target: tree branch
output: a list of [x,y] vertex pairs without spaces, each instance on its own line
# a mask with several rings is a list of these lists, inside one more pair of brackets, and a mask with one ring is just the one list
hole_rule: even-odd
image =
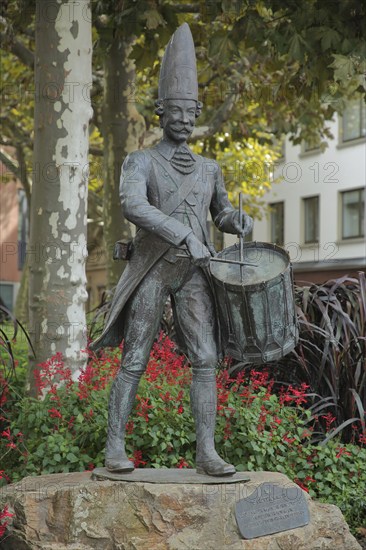
[[103,92],[103,88],[102,77],[101,77],[94,74],[92,76],[92,87],[90,93],[90,97],[92,98],[102,92]]
[[3,137],[0,137],[0,145],[2,145],[8,147],[14,147],[17,145],[14,142],[10,141],[7,139]]
[[4,116],[1,116],[0,119],[5,129],[7,127],[12,135],[17,141],[17,142],[21,142],[26,144],[32,149],[33,143],[28,133],[27,133],[18,125],[12,120],[8,117]]
[[204,83],[199,83],[198,86],[200,88],[204,88],[210,85],[216,78],[220,76],[219,73],[215,73]]
[[200,11],[200,5],[194,4],[179,4],[175,5],[168,5],[171,10],[177,13],[199,13]]
[[5,152],[0,150],[0,160],[9,170],[16,178],[20,179],[20,172],[19,167],[10,156]]
[[103,150],[99,148],[91,146],[90,148],[89,146],[89,154],[91,154],[95,156],[103,156]]
[[208,124],[209,130],[206,136],[203,137],[208,137],[214,134],[219,130],[223,123],[227,121],[232,111],[235,104],[235,94],[233,93],[227,96],[224,102],[210,120]]
[[12,37],[5,33],[1,33],[0,36],[1,41],[4,48],[9,50],[12,53],[24,64],[29,67],[33,69],[34,67],[34,53],[30,50],[20,41],[13,37]]
[[31,185],[28,176],[28,172],[27,167],[24,150],[21,144],[17,144],[16,151],[19,168],[19,179],[24,189],[29,207],[30,207],[31,197]]

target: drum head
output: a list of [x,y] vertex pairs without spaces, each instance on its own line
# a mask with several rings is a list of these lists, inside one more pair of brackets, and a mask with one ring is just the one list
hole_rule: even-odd
[[[218,280],[225,284],[242,286],[243,285],[247,286],[256,285],[261,283],[270,281],[286,271],[290,263],[288,253],[279,247],[270,243],[252,242],[244,243],[243,250],[243,261],[248,263],[255,264],[255,266],[246,265],[242,266],[228,263],[211,262],[210,266],[211,274]],[[240,257],[239,246],[235,245],[220,252],[217,257],[219,258],[238,261]]]

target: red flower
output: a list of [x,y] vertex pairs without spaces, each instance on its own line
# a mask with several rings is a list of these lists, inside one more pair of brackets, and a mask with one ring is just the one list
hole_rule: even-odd
[[6,474],[4,470],[0,470],[0,479],[4,479],[9,483],[10,483],[10,479],[8,475]]
[[293,438],[287,437],[287,434],[283,436],[283,440],[288,443],[290,444],[295,443],[293,442],[297,439],[295,438]]
[[128,434],[132,434],[134,429],[134,425],[133,420],[132,422],[131,420],[127,422],[126,427],[126,433]]
[[269,372],[267,371],[258,371],[252,370],[250,373],[250,383],[252,387],[254,390],[264,386],[267,384],[269,376]]
[[68,428],[71,429],[73,427],[75,419],[75,416],[71,416],[70,420],[68,422]]
[[165,402],[168,402],[173,400],[173,398],[169,391],[168,391],[164,394],[161,393],[159,394],[164,403]]
[[185,460],[184,458],[180,457],[179,461],[176,467],[180,469],[185,468],[187,468],[189,465]]
[[308,493],[309,491],[309,490],[303,482],[302,482],[297,478],[295,478],[294,481],[299,487]]
[[142,451],[138,450],[134,451],[134,464],[135,468],[137,468],[141,465],[146,465],[147,462],[143,460],[142,459]]
[[149,400],[149,398],[144,399],[137,395],[136,398],[137,396],[138,403],[136,409],[138,417],[139,416],[143,417],[147,423],[149,421],[148,412],[148,410],[153,408],[153,406],[148,404]]
[[53,418],[62,418],[62,414],[57,409],[53,408],[51,409],[49,409],[48,412],[50,413],[50,417]]
[[337,459],[341,457],[342,455],[351,456],[351,453],[347,451],[345,447],[339,447],[337,450],[338,452],[336,456]]
[[14,514],[10,513],[8,510],[8,506],[6,505],[0,513],[0,538],[5,534],[6,528],[8,524],[8,522],[5,518],[9,518],[13,517]]
[[11,438],[10,429],[9,427],[1,433],[1,436],[5,438],[9,439]]
[[331,425],[336,419],[336,417],[332,416],[332,415],[329,411],[327,414],[322,416],[321,418],[322,418],[325,420],[326,424],[326,430],[328,433],[331,427]]

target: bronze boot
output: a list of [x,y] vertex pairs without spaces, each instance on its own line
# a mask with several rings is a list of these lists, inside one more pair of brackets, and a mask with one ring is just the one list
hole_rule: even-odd
[[215,371],[213,369],[201,368],[193,368],[192,384],[190,392],[192,412],[195,420],[196,430],[196,469],[197,473],[212,476],[226,476],[233,475],[236,471],[234,466],[224,461],[217,453],[215,449],[214,439],[216,420],[217,395]]
[[134,463],[127,456],[125,450],[125,430],[126,424],[134,403],[139,382],[142,372],[132,373],[121,370],[118,374],[112,385],[109,401],[108,420],[108,430],[105,455],[105,466],[108,471],[113,472],[130,472],[134,470]]

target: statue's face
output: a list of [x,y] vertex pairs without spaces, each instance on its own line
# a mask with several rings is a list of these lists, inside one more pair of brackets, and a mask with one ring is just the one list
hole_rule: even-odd
[[196,103],[194,100],[186,99],[168,99],[164,101],[164,112],[162,116],[162,126],[164,130],[164,135],[169,139],[175,142],[180,143],[184,142],[189,138],[193,131],[195,124]]

